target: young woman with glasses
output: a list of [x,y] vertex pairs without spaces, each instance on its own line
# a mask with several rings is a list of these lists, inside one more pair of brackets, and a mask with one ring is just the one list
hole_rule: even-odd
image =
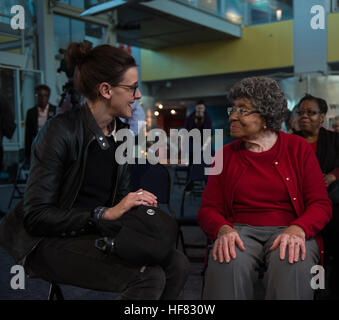
[[[95,248],[95,240],[101,237],[100,231],[95,228],[99,221],[103,225],[119,218],[138,205],[157,206],[157,197],[144,189],[132,192],[129,164],[118,164],[114,153],[122,142],[116,141],[116,132],[125,126],[118,118],[131,118],[132,104],[142,96],[138,88],[138,74],[134,58],[122,50],[109,45],[103,45],[93,48],[86,43],[70,43],[67,53],[76,64],[74,79],[78,91],[86,97],[87,103],[57,116],[49,121],[39,133],[33,145],[31,167],[24,199],[23,213],[18,220],[10,220],[3,228],[7,229],[6,249],[11,247],[17,258],[24,257],[26,270],[31,276],[38,277],[54,283],[67,284],[86,288],[120,293],[118,299],[177,299],[185,283],[188,272],[188,262],[186,257],[174,248],[162,265],[138,266],[123,260],[114,254],[107,254]],[[10,232],[15,227],[19,229],[14,242]]]

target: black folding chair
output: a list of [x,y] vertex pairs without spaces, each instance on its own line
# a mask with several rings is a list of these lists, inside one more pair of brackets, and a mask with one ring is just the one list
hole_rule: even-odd
[[51,283],[49,293],[48,300],[52,301],[57,300],[65,300],[61,289],[59,285],[54,283]]
[[10,208],[14,199],[22,199],[24,195],[24,189],[25,189],[28,176],[29,172],[29,168],[25,162],[23,162],[18,165],[18,167],[15,180],[13,184],[13,188],[11,194],[10,201],[9,199],[8,209]]
[[204,174],[205,166],[204,164],[193,164],[191,167],[189,180],[186,184],[183,191],[180,210],[180,216],[177,220],[179,225],[179,232],[177,242],[177,247],[179,246],[179,242],[181,242],[181,245],[186,256],[188,256],[187,251],[188,248],[195,249],[202,249],[206,248],[206,243],[202,244],[192,243],[186,243],[184,238],[183,227],[199,227],[196,219],[196,215],[189,217],[185,216],[185,207],[188,201],[192,201],[196,202],[197,198],[201,199],[202,194],[206,183],[206,175]]
[[[54,282],[51,282],[47,280],[50,284],[49,289],[48,300],[52,301],[57,300],[65,300],[61,289],[60,285]],[[24,261],[23,267],[24,265],[25,272],[28,277],[33,279],[36,278],[40,278],[33,273],[35,272],[32,272],[28,264],[28,267]]]
[[170,175],[166,167],[159,163],[153,165],[147,162],[146,164],[136,164],[132,165],[132,185],[134,190],[144,189],[152,193],[157,196],[158,203],[166,206],[171,216],[175,219],[175,214],[170,204],[171,184],[171,180]]
[[181,165],[179,164],[175,166],[174,173],[174,185],[186,185],[189,175],[189,166],[187,165]]

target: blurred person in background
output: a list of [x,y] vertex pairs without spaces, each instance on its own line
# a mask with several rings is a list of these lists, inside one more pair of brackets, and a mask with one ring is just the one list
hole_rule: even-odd
[[51,95],[51,89],[46,85],[42,84],[35,87],[36,105],[27,111],[26,117],[25,128],[25,160],[28,165],[30,163],[31,151],[32,142],[41,128],[44,126],[48,119],[49,119],[55,115],[57,110],[57,107],[49,103],[50,93]]
[[[189,132],[193,129],[199,130],[200,134],[200,153],[201,164],[205,165],[203,161],[203,153],[211,143],[212,139],[211,137],[212,131],[210,136],[204,137],[203,133],[205,129],[212,130],[212,122],[210,117],[206,109],[205,100],[201,99],[196,102],[195,111],[188,116],[185,120],[184,128]],[[190,178],[194,157],[194,144],[193,139],[189,139],[188,169],[187,182]],[[193,187],[193,182],[190,182],[186,189],[187,191],[191,191]]]
[[336,271],[331,273],[330,282],[331,292],[339,297],[339,255],[337,243],[337,236],[339,232],[339,133],[334,132],[326,129],[322,126],[328,109],[327,102],[321,98],[306,94],[298,104],[297,118],[300,130],[297,134],[305,138],[310,144],[318,160],[323,174],[323,178],[327,188],[329,196],[332,201],[333,207],[333,217],[322,233],[324,237],[326,251],[327,251],[325,264],[328,264],[330,258],[334,258],[333,264]]

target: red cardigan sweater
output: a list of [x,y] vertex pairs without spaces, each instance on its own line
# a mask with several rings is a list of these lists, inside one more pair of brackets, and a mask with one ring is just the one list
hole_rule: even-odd
[[[276,157],[272,164],[276,169],[286,187],[297,218],[289,224],[298,225],[305,231],[306,239],[315,237],[320,248],[321,258],[323,262],[323,243],[319,233],[330,220],[332,215],[331,201],[329,200],[326,188],[317,158],[308,142],[304,139],[295,135],[279,132],[280,147]],[[197,219],[201,227],[210,240],[216,239],[218,231],[222,225],[228,225],[233,226],[229,219],[234,214],[232,207],[235,186],[248,164],[247,160],[241,156],[241,141],[237,140],[220,149],[216,154],[215,161],[223,161],[222,172],[218,175],[210,175],[202,197],[202,202]]]

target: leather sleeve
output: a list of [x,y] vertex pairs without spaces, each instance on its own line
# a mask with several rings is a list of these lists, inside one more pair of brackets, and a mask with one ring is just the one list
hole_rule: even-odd
[[125,164],[121,166],[121,169],[120,180],[118,181],[117,192],[114,203],[114,205],[118,204],[128,193],[132,192],[131,175],[131,168],[129,164]]
[[68,158],[71,153],[72,139],[74,139],[74,134],[70,126],[65,126],[61,118],[55,118],[47,123],[44,128],[40,131],[32,146],[31,163],[31,168],[24,199],[24,225],[27,232],[34,236],[48,236],[53,237],[70,235],[74,236],[85,232],[87,226],[90,220],[90,212],[78,208],[64,209],[60,207],[59,200],[63,187],[62,183],[64,175],[67,170]]

